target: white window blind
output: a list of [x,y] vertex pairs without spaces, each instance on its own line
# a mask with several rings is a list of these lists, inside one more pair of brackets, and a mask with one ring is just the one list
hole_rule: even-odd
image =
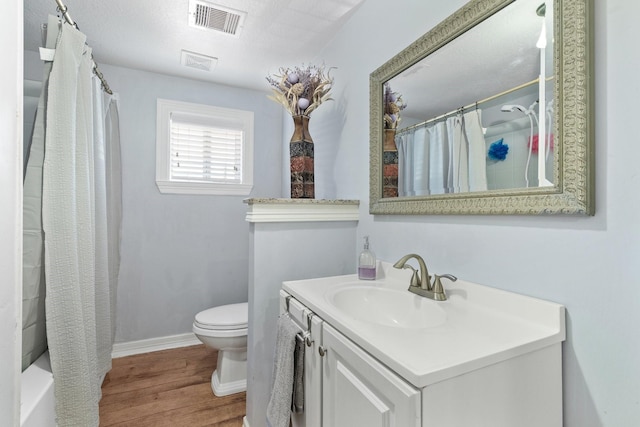
[[226,195],[249,195],[253,187],[253,112],[163,99],[158,99],[157,106],[156,151],[156,183],[161,193],[178,194]]
[[170,127],[170,153],[171,157],[170,170],[170,180],[230,183],[241,183],[242,175],[242,152],[243,130],[195,123],[191,120],[186,120],[178,115],[172,115]]

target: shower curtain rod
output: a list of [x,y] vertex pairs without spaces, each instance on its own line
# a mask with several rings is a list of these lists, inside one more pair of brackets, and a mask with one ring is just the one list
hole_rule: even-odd
[[[102,89],[108,94],[112,95],[113,93],[103,75],[98,68],[98,65],[94,58],[92,53],[91,58],[93,62],[93,72],[98,78],[101,82]],[[62,0],[54,0],[57,4],[57,8],[64,18],[68,24],[72,25],[77,29],[79,29],[78,25],[74,21],[71,17],[68,12],[68,8],[63,4]]]
[[[480,104],[491,101],[500,97],[532,85],[538,83],[539,79],[536,79],[506,90],[502,92],[488,97],[457,109],[413,125],[402,129],[396,133],[399,134],[403,134],[409,131],[429,124],[459,112],[476,107]],[[554,79],[553,76],[546,78],[547,81]]]

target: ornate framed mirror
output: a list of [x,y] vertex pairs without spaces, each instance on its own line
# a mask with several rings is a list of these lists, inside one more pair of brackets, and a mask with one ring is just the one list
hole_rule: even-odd
[[370,79],[370,214],[594,214],[594,173],[591,14],[590,0],[472,0],[372,73]]

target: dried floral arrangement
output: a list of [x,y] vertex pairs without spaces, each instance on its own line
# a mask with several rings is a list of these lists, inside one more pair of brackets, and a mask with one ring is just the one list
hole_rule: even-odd
[[401,122],[400,113],[407,106],[402,99],[402,95],[396,92],[393,92],[389,84],[390,83],[384,83],[384,96],[383,100],[384,110],[384,129],[396,129],[400,122]]
[[272,88],[273,94],[269,98],[283,105],[292,116],[299,115],[304,115],[308,116],[325,101],[332,100],[329,96],[331,88],[333,83],[333,79],[330,75],[331,68],[325,75],[324,66],[309,65],[300,67],[288,68],[280,68],[279,74],[275,74],[266,78]]

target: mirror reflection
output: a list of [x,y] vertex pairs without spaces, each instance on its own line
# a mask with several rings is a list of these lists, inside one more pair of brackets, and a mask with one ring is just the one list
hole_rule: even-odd
[[383,180],[382,197],[426,196],[430,195],[553,186],[556,181],[556,157],[554,153],[554,126],[553,1],[518,0],[383,83]]

